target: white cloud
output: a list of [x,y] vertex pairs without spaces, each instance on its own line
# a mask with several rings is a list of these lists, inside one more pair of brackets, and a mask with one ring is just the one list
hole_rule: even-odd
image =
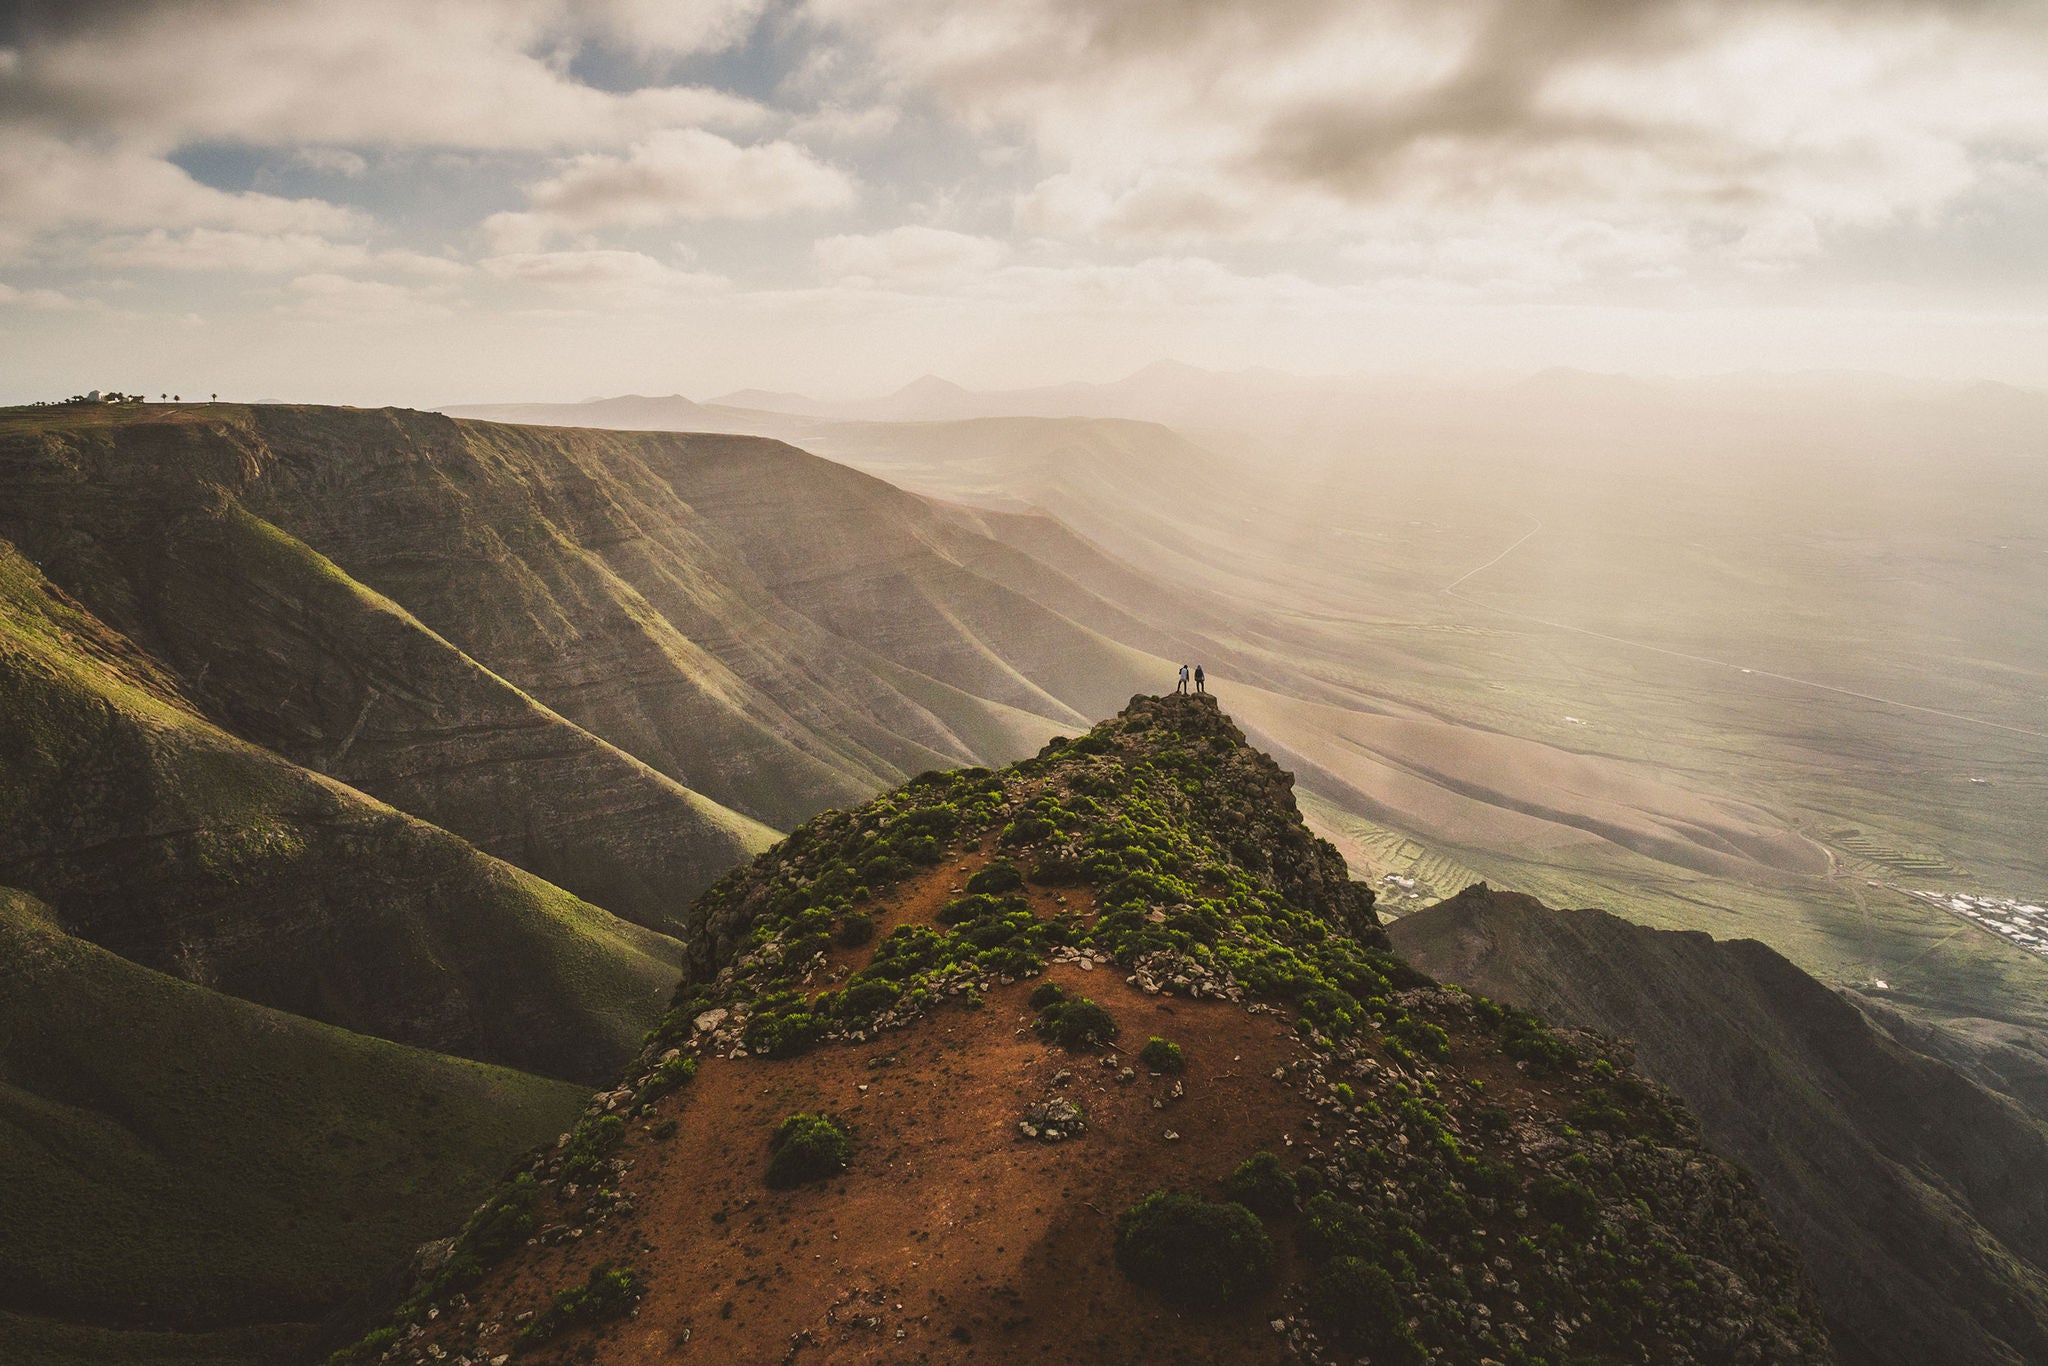
[[317,272],[293,278],[287,286],[292,300],[289,310],[313,317],[334,320],[384,321],[448,317],[452,311],[432,291],[381,281],[357,279],[327,272]]
[[640,252],[620,250],[581,250],[507,254],[485,259],[480,266],[489,275],[503,281],[537,288],[559,301],[581,307],[635,308],[655,306],[682,296],[713,294],[729,289],[729,282],[716,274],[679,270]]
[[649,137],[620,156],[592,153],[573,158],[554,175],[527,188],[532,210],[492,216],[485,228],[503,248],[535,248],[553,237],[601,229],[717,219],[754,220],[798,211],[836,208],[852,201],[854,190],[847,176],[786,140],[744,147],[701,129],[674,129]]
[[78,309],[86,305],[54,289],[42,288],[21,289],[0,281],[0,307],[30,309],[49,311]]
[[902,101],[921,91],[987,144],[1022,142],[1042,171],[1015,200],[1017,228],[1091,248],[1250,240],[1309,249],[1362,240],[1391,244],[1466,281],[1491,251],[1506,287],[1562,289],[1772,260],[1779,268],[1825,255],[1832,234],[1937,219],[2009,166],[2048,159],[2048,28],[2025,21],[2023,8],[1906,0],[1875,7],[1838,0],[1618,7],[1600,0],[1521,5],[1502,0],[1392,0],[1371,6],[1328,0],[810,0],[811,19],[866,55],[833,68],[864,73],[866,92]]
[[264,145],[425,146],[537,150],[620,144],[658,129],[686,125],[744,128],[758,124],[766,112],[754,101],[702,87],[658,86],[614,92],[577,80],[565,60],[587,37],[616,36],[650,51],[691,51],[724,44],[743,31],[749,4],[662,5],[624,0],[589,8],[563,0],[357,0],[343,8],[321,0],[227,0],[208,6],[153,4],[30,37],[11,75],[11,103],[52,127],[86,127],[161,148],[207,139]]
[[122,269],[279,274],[351,271],[396,274],[429,279],[452,279],[467,273],[469,268],[460,262],[405,250],[374,250],[361,243],[336,241],[314,233],[263,234],[231,229],[193,228],[179,233],[157,228],[145,234],[106,238],[89,248],[86,258],[96,264]]
[[913,288],[957,284],[986,274],[1001,264],[1010,253],[1007,245],[994,239],[917,225],[905,225],[878,234],[833,236],[814,243],[813,254],[824,275],[852,284]]
[[295,155],[297,160],[314,170],[358,179],[368,171],[368,161],[358,153],[344,148],[310,146],[297,149]]
[[227,192],[204,185],[170,162],[133,148],[77,146],[51,137],[14,133],[0,138],[0,254],[21,251],[40,234],[69,227],[140,228],[203,226],[237,229],[255,233],[340,233],[359,230],[367,224],[360,213],[319,199],[294,199],[253,192]]

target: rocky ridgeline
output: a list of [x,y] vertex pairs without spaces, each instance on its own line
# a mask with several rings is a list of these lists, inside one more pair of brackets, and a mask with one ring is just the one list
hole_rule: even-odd
[[[1222,1229],[1248,1260],[1203,1308],[1207,1313],[1269,1313],[1272,1332],[1300,1360],[1335,1363],[1773,1363],[1831,1361],[1803,1273],[1738,1170],[1703,1151],[1692,1119],[1592,1036],[1558,1034],[1532,1015],[1433,983],[1390,954],[1367,888],[1348,879],[1341,857],[1302,824],[1287,774],[1251,748],[1210,698],[1136,698],[1122,715],[1006,770],[927,774],[858,810],[826,812],[706,892],[691,910],[689,974],[626,1084],[597,1096],[585,1120],[478,1214],[394,1324],[357,1348],[357,1359],[497,1363],[510,1340],[543,1338],[595,1303],[623,1314],[635,1303],[631,1273],[600,1266],[544,1313],[510,1317],[466,1299],[485,1267],[522,1243],[579,1238],[634,1205],[619,1152],[631,1133],[661,1139],[701,1062],[765,1066],[827,1046],[869,1043],[1070,962],[1069,985],[1099,969],[1117,1009],[1163,995],[1273,1018],[1295,1042],[1270,1084],[1311,1105],[1306,1131],[1287,1135],[1285,1155],[1246,1151],[1237,1172],[1214,1172],[1210,1192],[1132,1208],[1118,1227],[1118,1262],[1141,1285],[1148,1267],[1182,1254],[1174,1238],[1145,1248],[1141,1213]],[[1018,1096],[1015,1141],[1059,1145],[1071,1161],[1101,1163],[1107,1136],[1068,1092],[1074,1073],[1062,1067],[1048,1090]],[[1046,1041],[1085,1054],[1116,1034],[1109,1010],[1045,981],[1029,997]],[[1153,1078],[1152,1108],[1181,1102],[1178,1047],[1156,1038],[1136,1058]],[[1132,1058],[1105,1050],[1099,1062],[1122,1084],[1138,1080]],[[791,1116],[833,1143],[845,1144],[826,1116]],[[1276,1258],[1275,1240],[1292,1240],[1300,1259]],[[945,866],[979,870],[948,887]]]

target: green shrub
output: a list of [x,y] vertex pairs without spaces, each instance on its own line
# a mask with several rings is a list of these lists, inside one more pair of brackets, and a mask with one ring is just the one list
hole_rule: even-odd
[[520,1345],[543,1341],[569,1327],[621,1318],[633,1310],[644,1293],[644,1284],[636,1270],[606,1262],[592,1268],[584,1285],[571,1287],[558,1292],[553,1303],[522,1330],[517,1339]]
[[769,1142],[771,1157],[766,1174],[766,1183],[773,1189],[787,1189],[810,1182],[826,1179],[845,1169],[852,1155],[852,1144],[843,1126],[835,1119],[817,1114],[799,1113],[787,1116]]
[[679,1128],[678,1121],[672,1116],[661,1120],[651,1127],[651,1135],[655,1140],[666,1141],[674,1137]]
[[1084,882],[1087,877],[1086,867],[1081,860],[1067,853],[1061,852],[1049,854],[1034,864],[1031,870],[1030,879],[1033,883],[1047,887],[1069,886]]
[[990,863],[970,878],[966,885],[966,892],[996,894],[1013,891],[1021,887],[1023,881],[1021,873],[1015,865],[1007,861],[999,860]]
[[694,1079],[698,1068],[697,1058],[680,1056],[662,1063],[652,1070],[636,1095],[636,1102],[643,1107]]
[[1165,1073],[1180,1073],[1185,1067],[1180,1045],[1153,1035],[1139,1052],[1139,1058],[1150,1070]]
[[1375,1365],[1405,1366],[1426,1361],[1427,1356],[1411,1332],[1395,1284],[1385,1270],[1356,1256],[1341,1256],[1330,1261],[1313,1282],[1309,1297],[1309,1309],[1316,1322],[1351,1349],[1368,1354]]
[[1297,1194],[1297,1183],[1282,1169],[1279,1157],[1270,1151],[1260,1151],[1242,1163],[1224,1183],[1224,1192],[1229,1199],[1244,1205],[1263,1217],[1277,1217],[1293,1210]]
[[883,979],[863,979],[848,985],[839,997],[835,1012],[843,1018],[851,1018],[871,1016],[893,1005],[901,995],[901,989],[896,983]]
[[953,899],[944,904],[937,913],[936,918],[942,925],[955,926],[971,922],[984,916],[997,915],[1009,908],[1004,900],[996,896],[977,893]]
[[1058,832],[1052,822],[1039,815],[1028,814],[1011,822],[1001,833],[1000,839],[1003,844],[1013,846],[1034,844],[1052,836]]
[[1119,1032],[1116,1022],[1106,1009],[1086,997],[1057,1002],[1043,1010],[1037,1023],[1038,1030],[1053,1042],[1070,1050],[1099,1046],[1114,1039]]
[[1028,997],[1028,1004],[1031,1009],[1041,1011],[1066,999],[1066,992],[1057,983],[1046,981],[1035,987]]
[[622,1146],[625,1136],[625,1121],[615,1113],[582,1120],[572,1132],[570,1142],[565,1146],[561,1177],[566,1182],[580,1182],[602,1172],[606,1161]]
[[837,939],[843,947],[856,948],[866,945],[874,939],[876,933],[873,918],[865,912],[848,912],[842,917]]
[[766,1009],[749,1019],[743,1036],[749,1051],[766,1056],[793,1056],[806,1051],[820,1041],[829,1022],[802,1007],[779,1012]]
[[1536,1178],[1529,1187],[1529,1202],[1543,1217],[1574,1232],[1588,1232],[1598,1220],[1600,1207],[1597,1197],[1586,1187],[1574,1181],[1546,1174]]
[[1265,1292],[1275,1280],[1276,1252],[1257,1217],[1241,1204],[1211,1202],[1185,1194],[1156,1190],[1118,1216],[1115,1235],[1117,1266],[1134,1282],[1189,1307],[1229,1306]]
[[1303,1207],[1303,1219],[1298,1236],[1304,1253],[1312,1260],[1320,1263],[1338,1257],[1350,1256],[1376,1259],[1381,1249],[1381,1241],[1370,1222],[1362,1212],[1324,1192],[1308,1200]]

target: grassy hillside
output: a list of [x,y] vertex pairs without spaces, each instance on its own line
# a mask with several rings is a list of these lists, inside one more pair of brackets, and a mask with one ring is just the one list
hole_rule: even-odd
[[253,515],[226,492],[261,466],[261,448],[235,423],[198,425],[159,421],[52,433],[25,421],[0,424],[0,527],[91,607],[159,658],[195,704],[230,731],[400,807],[623,917],[664,929],[696,890],[773,838],[772,832],[674,781],[536,702],[283,530]]
[[520,1150],[552,1138],[583,1103],[582,1088],[398,1046],[282,1014],[147,970],[62,932],[51,909],[12,889],[0,889],[0,1200],[8,1230],[0,1242],[0,1328],[10,1363],[261,1361],[305,1346],[319,1321],[461,1216]]
[[0,841],[0,879],[42,897],[64,928],[141,964],[244,998],[381,1037],[565,1077],[602,1077],[630,1052],[671,980],[678,949],[674,941],[619,920],[434,828],[229,736],[199,717],[134,647],[62,595],[10,548],[0,544]]

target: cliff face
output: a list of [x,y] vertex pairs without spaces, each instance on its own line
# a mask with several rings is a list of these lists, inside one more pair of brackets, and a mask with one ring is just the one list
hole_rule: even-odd
[[1311,1361],[1831,1361],[1802,1272],[1740,1172],[1704,1151],[1691,1117],[1584,1036],[1559,1035],[1532,1016],[1431,983],[1389,952],[1366,890],[1301,823],[1286,776],[1204,698],[1138,698],[1118,717],[1008,769],[931,773],[855,810],[826,812],[712,888],[688,912],[693,951],[673,1008],[621,1085],[598,1095],[581,1122],[482,1209],[395,1316],[347,1355],[356,1360],[490,1359],[515,1348],[539,1360],[802,1360]]
[[[1398,921],[1389,930],[1397,950],[1436,976],[1569,1024],[1629,1038],[1642,1072],[1671,1087],[1700,1118],[1709,1145],[1753,1173],[1778,1225],[1806,1258],[1834,1339],[1848,1360],[1877,1363],[2013,1363],[2048,1359],[2048,1253],[2048,1131],[2038,1117],[1917,1047],[1903,1019],[1896,1036],[1762,944],[1644,928],[1596,910],[1562,911],[1481,887]],[[1944,1049],[1953,1056],[1984,1056],[1957,1043]]]

